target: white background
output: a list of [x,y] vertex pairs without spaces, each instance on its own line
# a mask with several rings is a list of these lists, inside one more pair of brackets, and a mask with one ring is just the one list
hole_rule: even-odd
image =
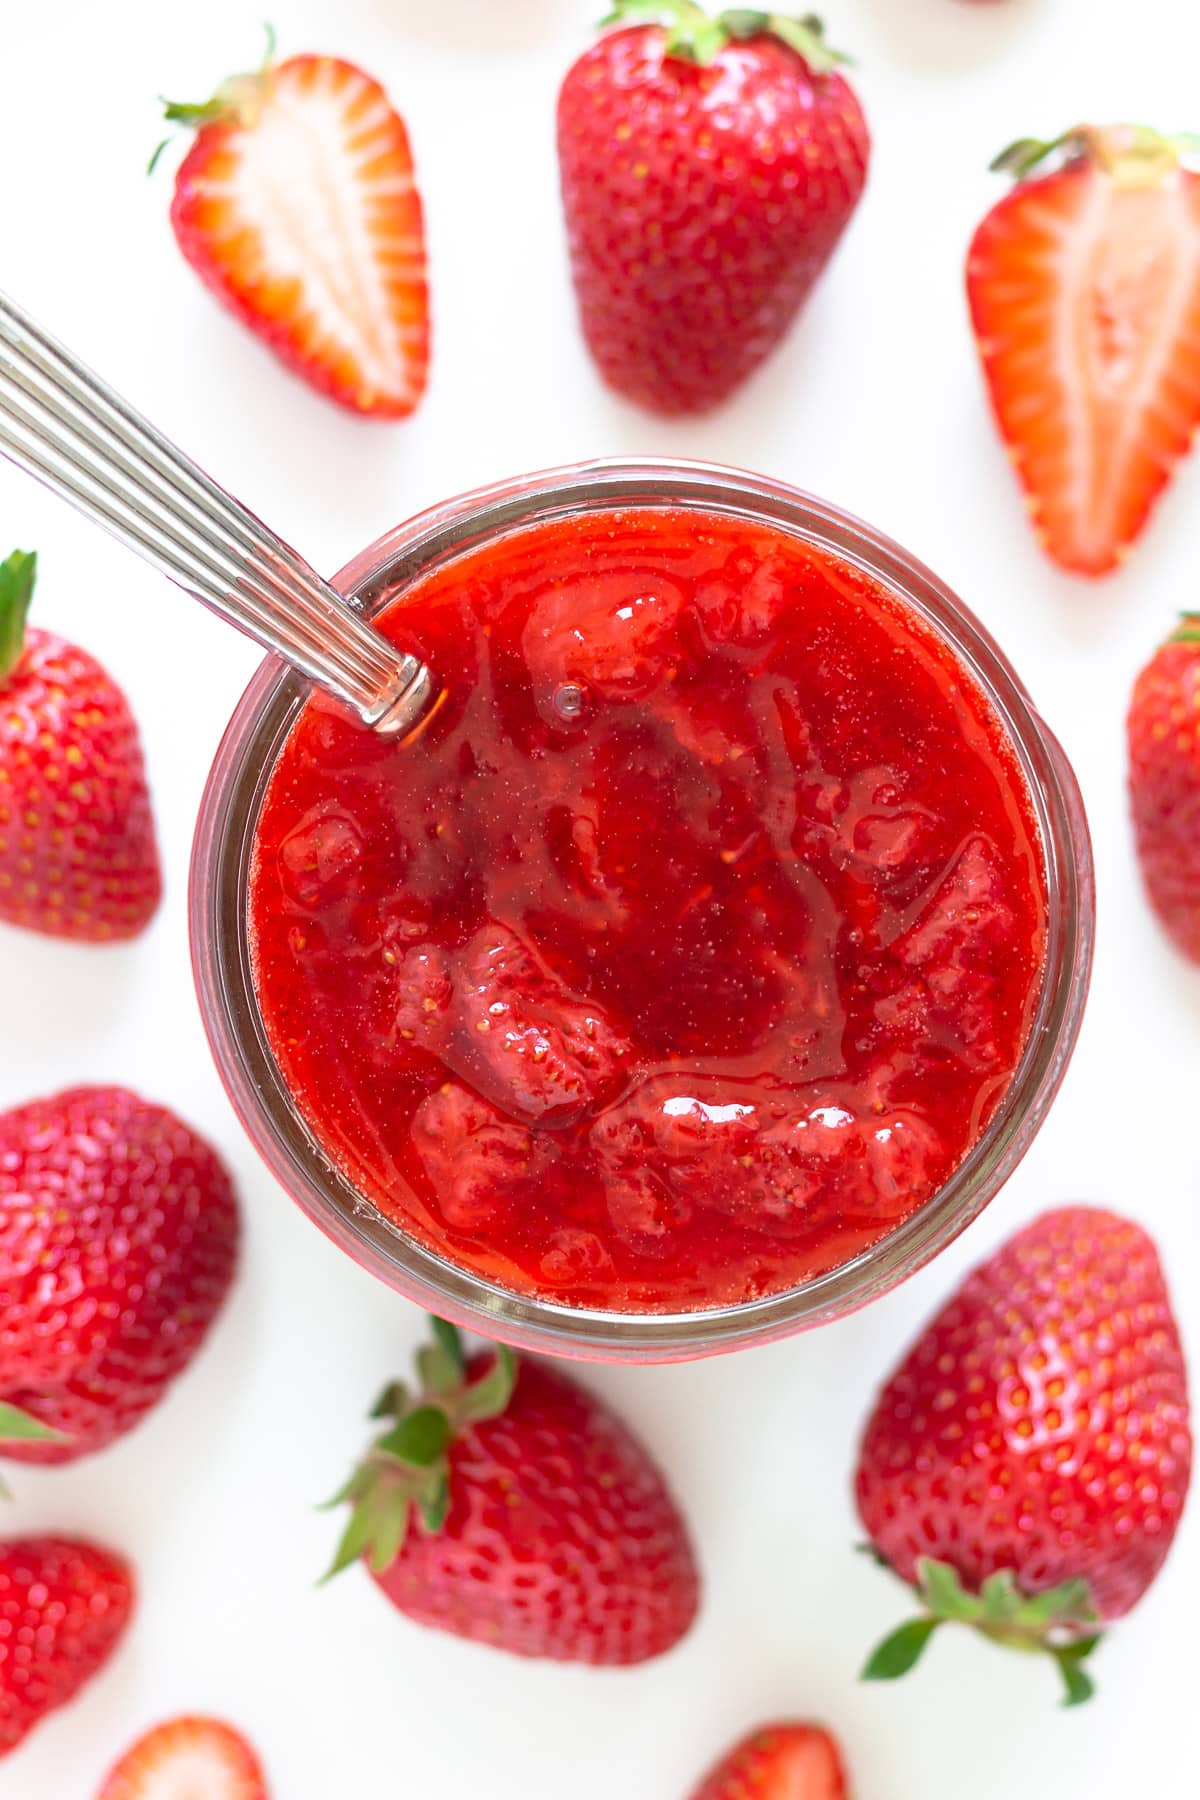
[[1200,462],[1182,474],[1127,571],[1094,588],[1058,575],[1039,557],[985,411],[960,289],[969,231],[1000,190],[985,164],[1009,138],[1095,118],[1200,128],[1200,23],[1190,0],[826,0],[831,38],[852,50],[876,148],[868,191],[842,250],[790,342],[747,391],[710,422],[663,425],[606,396],[575,330],[558,215],[552,125],[556,85],[602,9],[597,0],[278,0],[281,47],[348,54],[384,79],[411,126],[430,221],[436,334],[434,378],[421,414],[403,427],[358,423],[310,395],[214,305],[177,254],[167,225],[171,164],[146,181],[158,91],[193,100],[260,53],[258,0],[4,0],[0,14],[0,280],[324,570],[428,502],[507,474],[593,455],[669,453],[742,463],[810,488],[892,532],[953,584],[1002,640],[1077,765],[1095,830],[1101,912],[1096,978],[1079,1052],[1054,1114],[1016,1178],[964,1241],[888,1301],[825,1333],[711,1364],[590,1374],[652,1443],[687,1507],[707,1576],[704,1612],[690,1639],[670,1658],[629,1674],[529,1665],[416,1628],[390,1610],[359,1570],[316,1592],[335,1522],[314,1512],[362,1442],[362,1411],[418,1338],[419,1316],[327,1245],[256,1164],[211,1070],[192,994],[185,937],[185,881],[193,816],[220,731],[257,658],[249,646],[7,466],[0,470],[0,541],[41,552],[39,618],[97,651],[129,691],[144,731],[166,866],[167,902],[147,938],[121,951],[75,949],[0,929],[0,1105],[82,1081],[122,1080],[181,1109],[214,1138],[236,1171],[247,1214],[244,1271],[203,1359],[134,1438],[72,1470],[24,1472],[0,1529],[88,1531],[133,1555],[143,1588],[137,1625],[103,1677],[0,1767],[0,1800],[89,1800],[109,1760],[144,1727],[178,1710],[213,1709],[239,1721],[262,1749],[277,1800],[381,1794],[449,1800],[679,1800],[723,1743],[770,1714],[816,1715],[838,1729],[862,1800],[1047,1800],[1063,1794],[1195,1796],[1194,1598],[1200,1590],[1200,1504],[1192,1505],[1165,1576],[1096,1660],[1102,1695],[1078,1715],[1059,1712],[1053,1671],[946,1634],[918,1674],[891,1691],[856,1684],[862,1654],[905,1610],[902,1592],[850,1550],[858,1532],[847,1494],[860,1418],[895,1355],[963,1271],[1038,1209],[1078,1196],[1132,1212],[1157,1234],[1193,1350],[1200,1350],[1200,1174],[1197,1164],[1200,980],[1161,940],[1140,897],[1125,818],[1122,717],[1132,675],[1183,605],[1200,600]]

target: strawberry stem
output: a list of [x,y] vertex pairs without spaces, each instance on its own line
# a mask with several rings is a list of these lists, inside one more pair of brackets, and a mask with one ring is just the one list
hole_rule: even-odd
[[434,1342],[421,1349],[416,1357],[422,1392],[412,1402],[403,1383],[389,1383],[369,1416],[390,1421],[388,1429],[374,1440],[361,1464],[328,1504],[332,1507],[349,1503],[353,1510],[324,1581],[364,1557],[376,1574],[384,1574],[402,1551],[415,1509],[426,1532],[437,1533],[444,1527],[451,1499],[449,1454],[455,1440],[469,1426],[505,1412],[515,1387],[517,1363],[510,1349],[500,1345],[486,1371],[470,1382],[464,1349],[456,1328],[436,1318],[432,1322]]
[[812,73],[823,74],[850,60],[825,44],[822,21],[812,15],[796,17],[754,8],[732,8],[713,16],[694,0],[614,0],[613,10],[601,21],[601,28],[619,24],[658,23],[667,28],[666,54],[704,66],[712,63],[731,41],[744,41],[763,36],[775,36],[804,60]]
[[36,553],[15,551],[0,565],[0,684],[17,668],[23,653],[26,621],[36,582]]
[[1065,1706],[1082,1704],[1094,1691],[1094,1685],[1083,1665],[1101,1640],[1100,1634],[1085,1629],[1097,1623],[1087,1584],[1079,1579],[1033,1596],[1022,1593],[1011,1570],[996,1571],[975,1593],[965,1588],[952,1564],[922,1558],[917,1565],[922,1614],[891,1633],[874,1651],[863,1668],[861,1679],[869,1681],[896,1680],[914,1668],[936,1630],[945,1623],[956,1623],[972,1627],[993,1642],[1010,1649],[1051,1655],[1059,1670],[1066,1690]]

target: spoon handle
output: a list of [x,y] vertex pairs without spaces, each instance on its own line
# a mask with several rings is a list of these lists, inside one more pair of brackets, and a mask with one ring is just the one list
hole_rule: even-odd
[[0,293],[0,452],[126,544],[180,587],[347,703],[369,726],[399,734],[414,725],[433,693],[432,676],[416,658],[401,653],[352,609],[296,552],[221,488],[73,354],[47,334],[8,297]]

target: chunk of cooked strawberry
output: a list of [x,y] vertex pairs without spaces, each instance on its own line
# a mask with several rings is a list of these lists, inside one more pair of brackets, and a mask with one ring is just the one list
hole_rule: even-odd
[[783,557],[748,546],[734,551],[718,574],[698,582],[695,597],[696,611],[704,637],[712,644],[759,648],[769,643],[780,618],[795,598],[795,581],[788,578]]
[[834,862],[853,872],[870,876],[873,881],[900,881],[919,867],[922,851],[937,828],[937,818],[926,808],[912,801],[905,793],[905,781],[896,769],[880,765],[861,771],[844,784],[833,806],[835,836],[833,850]]
[[931,1193],[941,1172],[945,1152],[933,1127],[913,1111],[895,1109],[859,1117],[838,1095],[783,1094],[768,1108],[740,1101],[736,1086],[702,1077],[657,1077],[645,1083],[592,1127],[590,1142],[609,1184],[609,1209],[618,1228],[637,1236],[661,1236],[701,1207],[735,1216],[752,1226],[793,1231],[809,1226],[816,1207],[862,1222],[886,1221],[912,1209],[913,1196]]
[[632,1057],[631,1045],[614,1028],[601,1009],[577,999],[504,927],[493,924],[480,931],[461,953],[456,973],[455,1041],[447,1057],[460,1073],[511,1115],[534,1123],[565,1124],[607,1099],[626,1076]]
[[456,1081],[447,1082],[425,1098],[415,1113],[411,1127],[413,1147],[436,1194],[438,1205],[449,1225],[470,1231],[482,1229],[510,1210],[521,1188],[526,1186],[547,1153],[536,1146],[530,1129],[502,1115],[490,1102]]
[[361,830],[356,820],[332,805],[321,805],[284,839],[279,852],[281,884],[288,896],[298,907],[316,910],[348,890],[360,865],[365,847]]
[[393,973],[390,993],[394,1007],[395,1026],[400,1036],[435,1054],[443,1052],[453,1021],[454,988],[448,955],[440,945],[432,942],[411,944],[406,951],[390,951]]
[[564,716],[562,690],[577,683],[606,699],[640,698],[665,681],[679,652],[678,629],[687,604],[683,590],[662,573],[630,569],[600,572],[583,583],[554,584],[534,603],[524,630],[522,648],[541,708],[559,719]]
[[895,947],[898,959],[916,978],[878,1002],[876,1016],[885,1029],[911,1041],[919,1037],[951,1046],[971,1067],[987,1068],[1003,1059],[996,1002],[1001,960],[1012,952],[1012,916],[996,864],[983,838],[970,839],[931,901]]

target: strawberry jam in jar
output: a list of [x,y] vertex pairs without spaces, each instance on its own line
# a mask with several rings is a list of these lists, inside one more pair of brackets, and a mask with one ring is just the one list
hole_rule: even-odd
[[1039,1126],[1072,1048],[1086,990],[1091,938],[1090,867],[1082,806],[1065,760],[993,643],[929,573],[858,523],[777,484],[705,467],[634,463],[551,474],[475,495],[411,522],[353,563],[341,582],[392,639],[434,670],[441,697],[404,744],[380,737],[270,664],[245,700],[213,772],[198,841],[192,917],[201,996],[219,1062],[244,1119],[284,1182],[341,1243],[416,1300],[529,1347],[630,1359],[701,1354],[833,1317],[892,1285],[950,1239],[996,1191]]

